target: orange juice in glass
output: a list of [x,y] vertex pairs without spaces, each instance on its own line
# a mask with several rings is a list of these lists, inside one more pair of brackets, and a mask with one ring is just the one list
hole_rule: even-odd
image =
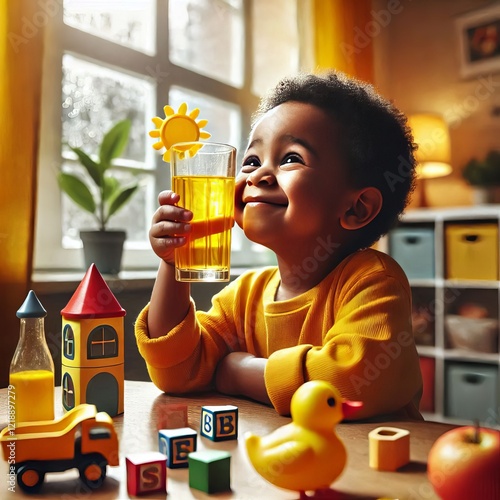
[[233,225],[234,215],[235,168],[236,149],[229,145],[214,143],[192,142],[175,144],[172,148],[171,157],[172,179],[172,188],[180,197],[178,205],[193,211],[192,229],[185,245],[175,250],[176,280],[190,282],[209,281],[213,282],[230,281],[230,271],[231,231]]

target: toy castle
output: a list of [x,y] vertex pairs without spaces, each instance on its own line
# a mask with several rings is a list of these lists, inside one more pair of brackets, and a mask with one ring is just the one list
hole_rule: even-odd
[[82,403],[94,404],[99,411],[103,411],[113,416],[124,412],[124,317],[126,312],[120,305],[99,272],[96,266],[92,264],[69,302],[61,312],[62,318],[62,401],[64,409],[69,410]]

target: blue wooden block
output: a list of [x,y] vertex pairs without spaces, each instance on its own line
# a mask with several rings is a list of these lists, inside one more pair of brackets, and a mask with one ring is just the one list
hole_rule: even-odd
[[228,491],[230,490],[230,453],[222,450],[204,450],[195,452],[189,454],[189,487],[211,494]]
[[200,431],[201,435],[213,441],[237,440],[238,436],[238,407],[231,405],[221,405],[219,406],[202,406]]
[[197,450],[197,432],[189,427],[182,427],[184,428],[168,429],[161,429],[159,432],[159,451],[167,456],[167,467],[172,468],[188,468],[188,454]]

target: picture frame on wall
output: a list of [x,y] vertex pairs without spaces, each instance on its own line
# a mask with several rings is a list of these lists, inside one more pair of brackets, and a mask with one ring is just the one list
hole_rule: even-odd
[[475,76],[492,74],[500,72],[500,1],[483,8],[458,16],[455,23],[457,31],[460,63],[460,77],[467,78]]

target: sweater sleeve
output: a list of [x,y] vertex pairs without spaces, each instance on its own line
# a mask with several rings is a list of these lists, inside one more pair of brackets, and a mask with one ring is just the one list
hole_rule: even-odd
[[192,301],[188,312],[183,321],[170,331],[158,338],[150,338],[148,333],[147,322],[149,303],[139,314],[135,324],[135,333],[137,345],[140,353],[145,360],[150,377],[157,387],[168,393],[182,393],[205,390],[211,387],[213,377],[218,361],[230,351],[234,349],[232,332],[234,328],[230,312],[226,307],[230,307],[233,301],[234,287],[228,286],[213,299],[210,312],[196,311],[194,302]]
[[[418,400],[422,385],[417,352],[414,343],[411,327],[411,299],[406,277],[397,270],[393,276],[385,270],[361,274],[355,272],[338,281],[334,299],[322,304],[332,308],[335,319],[332,326],[324,330],[321,345],[312,342],[276,351],[269,358],[265,374],[268,393],[273,404],[280,414],[289,414],[290,400],[296,389],[307,380],[318,379],[327,380],[337,387],[345,399],[363,401],[363,409],[354,417],[359,419],[397,412],[405,412],[410,415],[418,414]],[[312,309],[309,314],[324,318],[325,313]],[[309,321],[308,328],[321,328],[321,323]]]

